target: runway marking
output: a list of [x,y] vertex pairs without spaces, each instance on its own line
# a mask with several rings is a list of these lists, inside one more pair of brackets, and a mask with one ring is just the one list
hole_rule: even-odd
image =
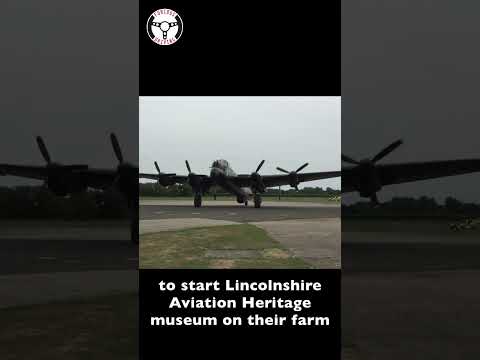
[[230,212],[226,214],[229,215],[234,216],[238,214],[234,212]]
[[202,213],[198,212],[192,212],[192,215],[199,215]]

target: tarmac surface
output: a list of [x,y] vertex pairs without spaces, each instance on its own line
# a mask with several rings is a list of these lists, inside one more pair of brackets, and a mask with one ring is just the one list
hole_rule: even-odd
[[[453,358],[478,359],[478,324],[480,320],[480,289],[477,285],[480,277],[480,231],[450,232],[447,223],[436,222],[384,221],[363,222],[353,227],[343,219],[342,248],[342,330],[344,359],[449,359]],[[1,223],[0,241],[3,247],[0,253],[0,308],[138,290],[138,248],[129,243],[128,224],[96,223],[92,225],[80,222],[70,224],[36,223],[35,222]],[[176,206],[155,204],[141,206],[141,220],[153,219],[154,228],[170,223],[180,228],[188,222],[193,226],[205,223],[208,218],[212,223],[225,222],[252,222],[267,229],[293,249],[303,241],[312,252],[317,229],[302,232],[307,236],[293,243],[299,232],[294,229],[308,229],[310,225],[324,221],[335,228],[335,220],[339,223],[340,207],[317,204],[297,209],[290,203],[267,204],[260,210],[232,203],[194,209],[190,204]],[[338,243],[326,241],[325,250],[336,251]],[[283,237],[283,228],[293,229],[295,236]]]
[[124,270],[122,271],[89,271],[67,272],[54,272],[34,274],[24,274],[6,275],[0,276],[0,281],[2,285],[0,292],[0,309],[14,306],[18,306],[47,303],[60,300],[85,298],[118,293],[131,292],[138,288],[138,275],[137,271]]
[[130,242],[129,224],[124,221],[65,222],[39,221],[1,221],[0,243],[2,247],[0,254],[0,308],[22,305],[46,303],[51,301],[111,294],[121,291],[138,291],[138,246]]
[[61,272],[70,271],[137,269],[138,265],[138,246],[130,242],[129,225],[122,222],[43,222],[19,221],[3,223],[0,238],[2,249],[0,253],[0,275],[8,274]]
[[365,220],[352,222],[342,218],[342,342],[346,359],[469,359],[478,358],[478,324],[480,320],[480,288],[476,285],[480,276],[480,231],[451,232],[447,221],[411,220]]
[[321,268],[340,268],[341,227],[340,216],[340,207],[338,203],[324,203],[265,201],[259,209],[230,201],[218,200],[205,201],[200,208],[194,208],[191,201],[179,200],[147,200],[140,202],[140,233],[147,233],[176,230],[195,227],[214,226],[243,223],[249,223],[266,230],[268,234],[297,256],[301,257],[314,267]]
[[317,268],[321,268],[332,269],[341,267],[341,243],[340,218],[319,218],[320,219],[274,221],[254,222],[252,224],[264,229],[275,239],[281,243],[296,255],[304,259]]
[[230,201],[204,201],[201,208],[194,208],[191,201],[179,200],[177,201],[148,200],[140,202],[140,219],[163,219],[186,218],[199,218],[234,221],[242,223],[294,219],[338,218],[341,214],[340,206],[336,203],[322,203],[266,201],[262,203],[262,208],[256,209],[251,205],[247,206]]

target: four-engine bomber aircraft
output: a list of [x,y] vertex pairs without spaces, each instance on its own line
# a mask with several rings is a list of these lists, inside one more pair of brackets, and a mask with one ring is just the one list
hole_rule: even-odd
[[38,137],[36,138],[38,146],[43,157],[46,162],[46,166],[36,166],[18,165],[0,164],[0,175],[9,175],[40,180],[43,180],[48,189],[58,196],[66,196],[75,193],[83,192],[90,188],[102,190],[106,190],[113,187],[123,195],[127,202],[128,207],[131,214],[131,240],[136,243],[138,242],[138,167],[125,162],[116,136],[112,133],[110,137],[115,154],[119,163],[116,169],[99,169],[89,168],[88,165],[65,165],[53,162],[42,138]]
[[260,194],[265,192],[266,188],[284,185],[290,185],[298,190],[298,185],[302,182],[338,177],[342,174],[340,171],[319,172],[309,173],[300,173],[309,163],[305,163],[295,171],[288,171],[278,167],[276,169],[286,174],[284,175],[261,175],[258,173],[266,160],[262,160],[254,172],[250,174],[238,175],[234,172],[226,160],[215,160],[211,167],[210,175],[204,175],[196,174],[192,172],[188,161],[185,161],[188,172],[188,175],[181,176],[174,174],[161,172],[156,161],[155,166],[158,172],[157,174],[149,174],[143,173],[139,174],[140,178],[155,180],[163,186],[167,186],[175,184],[190,184],[194,193],[194,207],[201,207],[202,203],[202,195],[208,192],[212,186],[219,186],[228,192],[236,196],[238,203],[243,203],[248,206],[248,200],[253,196],[254,204],[255,208],[260,208],[262,200]]
[[383,186],[443,177],[466,174],[480,171],[480,159],[464,159],[440,161],[419,162],[415,163],[378,164],[376,163],[382,159],[404,143],[402,140],[397,140],[382,150],[372,158],[358,161],[348,156],[342,154],[342,161],[352,164],[355,166],[342,167],[342,193],[357,191],[361,197],[369,197],[374,205],[379,205],[377,194]]

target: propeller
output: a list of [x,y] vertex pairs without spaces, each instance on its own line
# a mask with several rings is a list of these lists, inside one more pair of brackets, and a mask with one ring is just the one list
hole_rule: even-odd
[[361,196],[369,197],[374,206],[379,206],[380,204],[378,200],[376,192],[381,189],[382,185],[375,168],[376,167],[376,163],[384,158],[404,143],[400,138],[384,148],[373,157],[369,159],[358,161],[350,157],[343,154],[341,157],[342,161],[355,165],[357,165],[359,177],[361,179],[358,190],[359,190]]
[[115,134],[111,132],[110,137],[111,141],[114,152],[120,164],[122,164],[124,161],[123,155],[117,138]]
[[259,164],[254,172],[252,172],[250,176],[251,180],[251,185],[254,190],[259,190],[257,191],[264,192],[265,190],[265,186],[262,179],[261,175],[259,173],[260,169],[261,169],[265,162],[265,160],[262,160]]
[[[388,155],[396,149],[401,145],[403,144],[403,142],[400,138],[399,140],[395,141],[383,149],[372,158],[368,160],[364,161],[369,163],[374,164],[382,159]],[[350,157],[343,154],[342,153],[341,159],[342,157],[342,161],[356,165],[360,165],[362,162],[356,160]]]
[[[75,172],[88,169],[88,165],[72,164],[74,165],[65,165],[55,162],[53,162],[43,138],[40,136],[36,136],[36,142],[42,156],[46,163],[45,169],[46,171],[46,175],[44,181],[44,186],[58,196],[65,196],[86,190],[86,184],[82,179],[81,175],[75,174]],[[2,171],[0,168],[0,175],[2,175]]]
[[398,140],[389,145],[378,153],[371,161],[375,163],[376,162],[380,160],[389,154],[401,145],[403,144],[403,141],[402,140]]
[[161,172],[157,162],[155,161],[154,160],[154,164],[156,168],[158,173],[161,174]]
[[351,158],[347,156],[342,154],[341,157],[342,161],[353,164],[358,165],[360,164],[360,162]]
[[115,134],[111,132],[110,137],[111,143],[116,157],[119,163],[116,172],[116,176],[114,182],[120,191],[120,192],[124,194],[129,202],[129,207],[133,208],[131,205],[135,203],[134,197],[138,195],[138,187],[134,184],[138,184],[138,168],[127,162],[125,162],[119,142]]
[[47,168],[49,168],[51,172],[52,171],[57,171],[55,172],[61,171],[65,172],[66,171],[71,171],[87,169],[89,167],[86,165],[64,165],[57,163],[52,162],[51,157],[43,139],[41,136],[37,136],[36,139],[37,144],[42,155],[47,164]]
[[166,186],[174,184],[174,180],[170,177],[177,175],[174,173],[162,173],[156,161],[154,161],[154,164],[156,169],[158,173],[158,183],[162,185],[162,186]]
[[174,176],[177,174],[175,173],[162,173],[159,167],[157,162],[155,160],[154,163],[156,169],[160,176]]
[[41,136],[37,136],[36,138],[37,144],[42,155],[47,164],[51,164],[51,158],[46,146]]
[[262,160],[257,167],[255,171],[255,173],[258,173],[264,164],[265,162],[265,160]]
[[199,193],[201,192],[202,182],[202,177],[198,175],[191,171],[191,168],[189,163],[186,159],[185,162],[188,172],[188,181],[195,193]]
[[301,166],[295,171],[290,171],[290,172],[280,167],[275,168],[280,171],[289,175],[290,179],[290,186],[294,188],[298,191],[298,186],[299,182],[298,177],[298,172],[299,172],[309,165],[309,163],[306,163]]

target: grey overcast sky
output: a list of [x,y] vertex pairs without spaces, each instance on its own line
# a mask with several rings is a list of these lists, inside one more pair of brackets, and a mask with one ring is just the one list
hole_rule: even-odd
[[[189,160],[193,172],[207,174],[213,160],[222,158],[228,160],[232,168],[239,174],[252,173],[263,158],[266,162],[261,170],[261,174],[275,174],[279,172],[274,167],[279,166],[289,170],[294,170],[307,161],[310,165],[303,172],[340,170],[341,134],[341,97],[140,97],[139,103],[140,115],[139,138],[139,163],[141,172],[155,172],[153,161],[157,161],[162,171],[183,174],[187,173],[184,161]],[[319,186],[340,189],[340,178],[304,183],[303,186]]]
[[[0,69],[0,107],[1,111],[0,128],[0,163],[40,165],[45,165],[35,142],[35,135],[43,135],[53,160],[67,164],[80,163],[95,167],[113,168],[117,163],[108,136],[111,131],[116,132],[126,160],[136,163],[138,159],[138,25],[137,17],[138,4],[108,0],[102,2],[87,0],[72,9],[72,4],[61,0],[52,0],[47,2],[21,1],[3,1],[0,5],[2,17],[0,36],[2,47],[2,65]],[[0,186],[39,183],[15,177],[0,177]],[[116,23],[122,26],[107,25]]]
[[[462,158],[480,158],[480,110],[478,90],[480,82],[480,49],[478,42],[480,37],[479,2],[455,2],[448,0],[414,0],[394,1],[365,0],[342,6],[342,152],[356,158],[371,157],[385,146],[398,138],[403,138],[405,144],[382,161],[382,163],[455,159]],[[385,187],[379,194],[380,200],[386,200],[394,196],[416,196],[427,195],[442,200],[447,196],[453,196],[464,201],[480,201],[480,192],[478,188],[480,173],[471,174]],[[343,199],[356,198],[346,194]]]

